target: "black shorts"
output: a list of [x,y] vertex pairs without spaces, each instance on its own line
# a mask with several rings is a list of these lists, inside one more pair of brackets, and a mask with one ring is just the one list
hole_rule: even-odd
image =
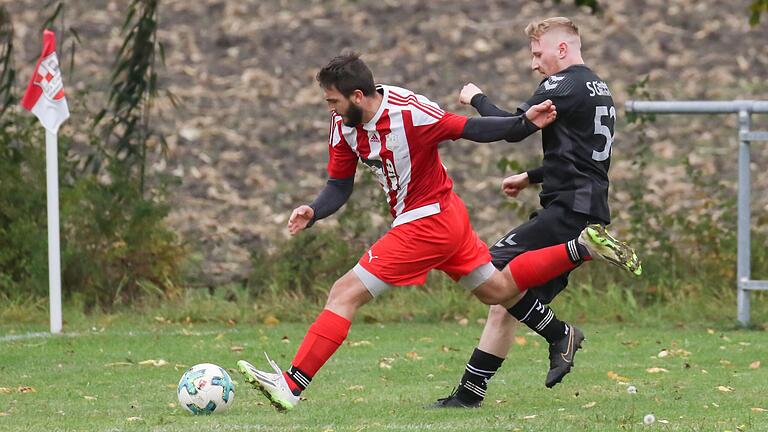
[[[590,216],[562,207],[555,203],[544,209],[539,210],[531,214],[529,221],[513,229],[490,247],[493,265],[501,271],[513,258],[524,252],[564,243],[577,237],[590,222]],[[541,286],[530,289],[538,298],[541,303],[548,304],[567,286],[569,273],[567,272]]]

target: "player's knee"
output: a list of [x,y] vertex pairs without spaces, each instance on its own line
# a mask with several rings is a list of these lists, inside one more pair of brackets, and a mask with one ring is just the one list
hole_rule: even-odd
[[497,290],[487,289],[477,289],[474,293],[477,298],[482,302],[487,305],[497,305],[501,303],[507,299],[502,293]]
[[507,325],[512,321],[514,321],[514,319],[509,313],[505,307],[497,304],[490,306],[487,324],[488,325],[496,327],[503,327]]

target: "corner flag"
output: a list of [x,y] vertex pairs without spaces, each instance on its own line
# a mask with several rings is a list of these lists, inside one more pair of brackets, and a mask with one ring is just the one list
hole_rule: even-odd
[[40,121],[46,130],[46,166],[47,188],[48,241],[50,329],[52,333],[61,333],[62,327],[60,261],[59,228],[59,213],[57,132],[60,126],[69,116],[69,112],[63,89],[63,83],[55,50],[55,35],[52,31],[43,30],[43,49],[27,89],[21,101],[22,106],[33,113]]

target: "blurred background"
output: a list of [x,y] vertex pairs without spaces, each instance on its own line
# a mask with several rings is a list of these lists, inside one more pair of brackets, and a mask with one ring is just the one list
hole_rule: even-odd
[[[541,78],[530,70],[530,52],[523,28],[535,18],[570,16],[580,28],[585,62],[609,84],[619,115],[612,152],[611,187],[612,230],[637,248],[644,260],[645,277],[632,280],[602,265],[577,273],[566,310],[584,320],[595,307],[606,307],[610,319],[625,320],[648,304],[663,305],[709,319],[735,319],[737,116],[630,116],[623,109],[626,100],[768,100],[768,16],[765,1],[483,1],[216,1],[60,1],[0,0],[0,298],[6,305],[4,319],[44,318],[47,277],[43,133],[34,119],[17,104],[40,52],[42,27],[54,29],[71,116],[60,131],[63,290],[70,308],[87,312],[119,309],[123,306],[181,304],[165,315],[175,320],[200,314],[188,299],[198,296],[248,306],[209,318],[303,318],[285,305],[266,313],[262,304],[284,304],[285,297],[319,303],[333,280],[353,265],[365,248],[389,227],[389,216],[378,185],[360,169],[352,201],[339,213],[291,241],[285,227],[292,208],[312,201],[326,180],[328,112],[314,77],[317,70],[345,49],[359,51],[379,82],[408,88],[461,115],[475,114],[457,102],[460,88],[473,81],[501,107],[512,110],[535,90]],[[521,222],[538,206],[537,190],[531,188],[512,201],[499,192],[502,177],[537,166],[542,158],[539,133],[520,143],[475,144],[463,140],[442,145],[441,155],[481,237],[490,243]],[[466,295],[438,275],[413,293],[392,296],[401,309],[371,312],[370,319],[448,318],[484,316],[480,305],[467,305]],[[752,279],[768,279],[768,143],[752,144]],[[755,323],[768,322],[764,295],[752,294]],[[768,115],[753,115],[753,130],[768,130]],[[435,300],[435,310],[415,304],[411,295]]]

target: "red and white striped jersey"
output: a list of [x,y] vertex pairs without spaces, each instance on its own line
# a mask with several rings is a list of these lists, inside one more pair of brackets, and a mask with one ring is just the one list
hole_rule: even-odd
[[341,116],[334,113],[332,117],[329,144],[330,159],[328,165],[329,176],[335,178],[348,178],[355,174],[358,159],[373,171],[385,192],[394,219],[392,227],[438,213],[446,204],[453,184],[439,157],[437,146],[441,141],[460,139],[467,117],[443,111],[438,105],[425,97],[395,86],[379,85],[376,89],[384,96],[377,112],[369,122],[353,127],[344,126]]

